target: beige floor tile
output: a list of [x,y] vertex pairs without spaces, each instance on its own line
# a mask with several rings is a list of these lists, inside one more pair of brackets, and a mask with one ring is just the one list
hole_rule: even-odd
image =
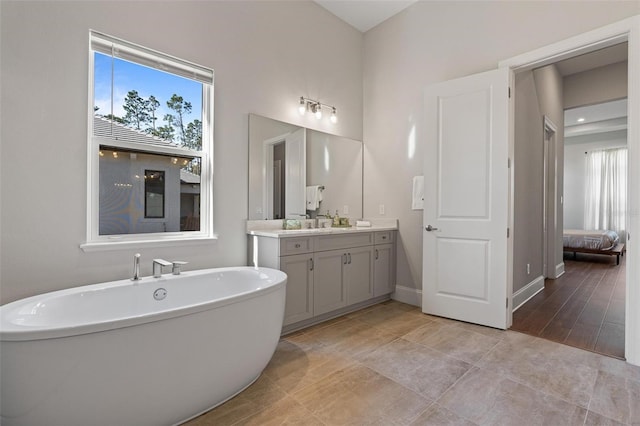
[[373,351],[379,347],[397,338],[395,335],[383,329],[371,326],[357,319],[348,319],[350,320],[332,326],[316,330],[306,335],[317,340],[331,350],[344,356],[355,359],[359,359],[363,356]]
[[450,357],[444,354],[421,345],[402,339],[398,339],[376,350],[363,359],[362,363],[408,388],[432,400],[436,399],[462,376],[472,366],[467,363]]
[[583,424],[586,413],[586,409],[576,406],[547,394],[533,390],[506,377],[497,375],[495,372],[475,367],[460,380],[436,402],[459,416],[481,425],[564,425]]
[[500,340],[500,338],[476,332],[475,330],[450,324],[445,324],[437,322],[431,322],[407,334],[402,338],[428,347],[437,350],[455,358],[470,363],[474,363],[478,361],[490,351]]
[[297,426],[301,425],[310,426],[321,426],[325,425],[310,412],[291,397],[286,397],[275,404],[249,417],[238,422],[233,426]]
[[411,426],[431,426],[435,425],[440,426],[473,426],[477,424],[462,418],[438,404],[435,403],[431,406],[413,422],[412,421]]
[[588,411],[586,419],[584,423],[585,426],[622,426],[624,424],[616,421],[600,415],[591,411]]
[[510,332],[484,357],[476,365],[507,376],[518,382],[582,407],[587,407],[596,381],[598,370],[581,362],[579,358],[572,358],[573,351],[585,352],[542,339],[514,332]]
[[408,424],[427,408],[431,401],[366,367],[359,365],[355,365],[344,370],[337,372],[315,384],[307,387],[293,394],[294,398],[324,423],[328,425],[381,425]]
[[621,361],[512,331],[502,331],[423,314],[418,308],[393,301],[389,301],[289,335],[281,340],[271,361],[260,378],[236,398],[185,424],[189,426],[266,425],[382,425],[386,426],[407,425],[623,425],[640,424],[640,368]]
[[294,342],[287,340],[281,340],[271,361],[263,373],[286,392],[291,393],[318,381],[334,372],[348,367],[353,361],[343,356],[331,348],[327,347],[312,337],[305,335],[296,337]]
[[622,423],[631,424],[640,424],[640,381],[615,375],[600,371],[598,376],[589,408],[591,411]]
[[377,309],[373,309],[351,316],[353,318],[366,323],[371,326],[380,328],[399,337],[411,331],[420,326],[433,321],[432,318],[415,309],[407,309],[394,305],[381,305]]
[[235,397],[214,409],[186,423],[185,426],[232,425],[260,411],[277,403],[286,397],[286,393],[280,389],[269,379],[263,374],[257,381]]

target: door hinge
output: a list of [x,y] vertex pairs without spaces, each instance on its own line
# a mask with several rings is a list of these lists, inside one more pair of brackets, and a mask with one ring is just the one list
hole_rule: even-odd
[[507,238],[511,237],[510,236],[510,228],[507,228]]
[[506,298],[506,306],[504,307],[508,308],[509,304],[508,305],[509,300],[510,299]]
[[511,89],[512,88],[508,87],[508,98],[511,98]]
[[508,168],[511,168],[511,160],[512,159],[508,158]]

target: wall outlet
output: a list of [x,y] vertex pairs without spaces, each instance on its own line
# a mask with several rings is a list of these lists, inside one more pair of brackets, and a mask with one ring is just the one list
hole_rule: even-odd
[[349,213],[349,207],[348,205],[344,205],[343,208],[343,213],[344,215],[348,215]]
[[527,263],[526,268],[527,275],[531,274],[530,273],[530,265],[531,264]]
[[379,207],[379,213],[380,215],[384,215],[385,213],[385,206],[384,204],[380,204]]

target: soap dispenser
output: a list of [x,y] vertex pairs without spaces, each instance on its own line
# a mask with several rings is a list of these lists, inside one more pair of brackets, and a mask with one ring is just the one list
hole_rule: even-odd
[[335,215],[333,218],[332,226],[340,226],[340,221],[339,212],[337,209]]

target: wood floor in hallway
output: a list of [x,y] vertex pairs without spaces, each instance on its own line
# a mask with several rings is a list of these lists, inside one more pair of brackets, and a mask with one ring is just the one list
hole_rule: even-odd
[[545,280],[545,288],[513,314],[513,330],[624,360],[625,318],[625,256],[620,257],[620,265],[616,265],[615,257],[581,254],[574,261],[573,254],[565,256],[565,274],[555,280]]

